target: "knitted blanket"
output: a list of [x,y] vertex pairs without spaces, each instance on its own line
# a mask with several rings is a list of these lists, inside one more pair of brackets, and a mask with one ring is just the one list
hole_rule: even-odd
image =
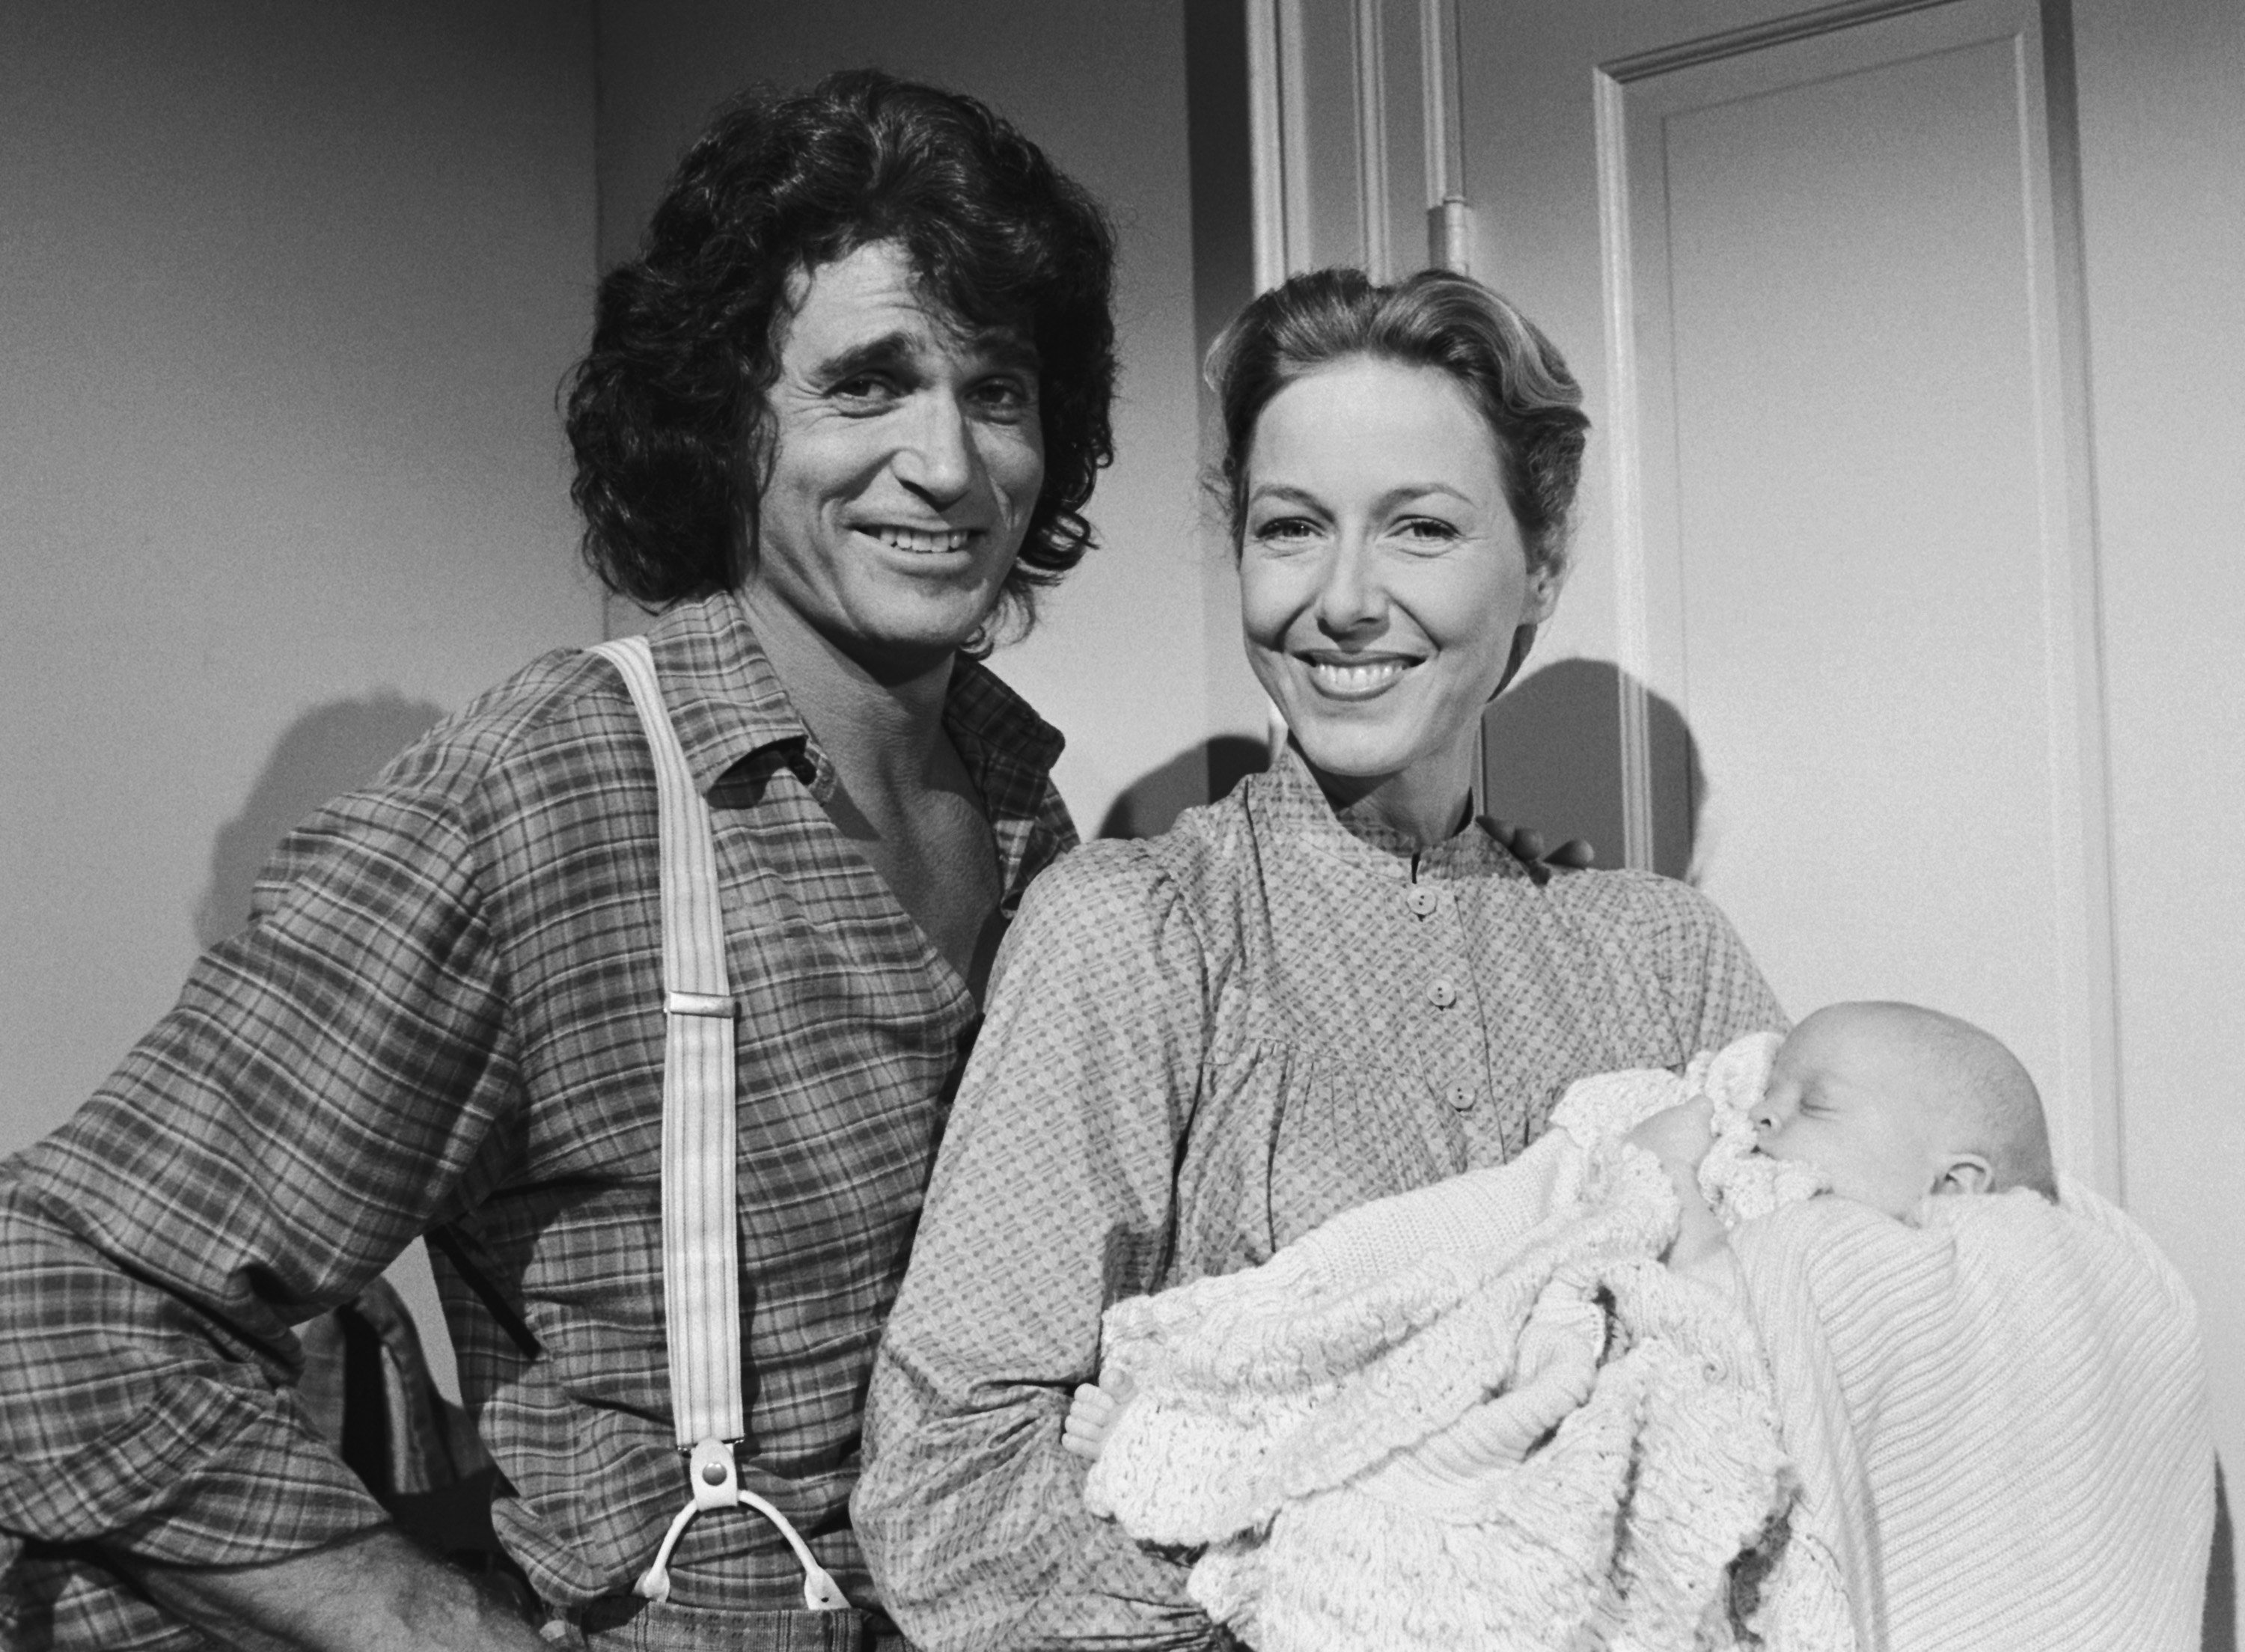
[[1802,1481],[1794,1533],[1837,1557],[1862,1646],[1901,1652],[1970,1646],[1977,1652],[2196,1652],[2214,1507],[2214,1459],[2194,1309],[2181,1280],[2132,1220],[2090,1190],[2061,1180],[2059,1206],[2026,1192],[1929,1201],[1921,1227],[1904,1226],[1841,1200],[1819,1199],[1737,1229],[1731,1236],[1779,1395],[1784,1440]]
[[1691,1648],[1734,1645],[1742,1627],[1783,1628],[1783,1644],[1812,1652],[1850,1644],[1847,1608],[1825,1551],[1790,1557],[1782,1518],[1795,1492],[1778,1439],[1776,1403],[1749,1322],[1723,1290],[1672,1274],[1658,1260],[1676,1231],[1677,1196],[1653,1156],[1619,1138],[1641,1118],[1696,1093],[1713,1097],[1728,1145],[1702,1171],[1726,1220],[1808,1195],[1814,1179],[1743,1150],[1744,1110],[1760,1093],[1774,1039],[1765,1036],[1694,1062],[1683,1077],[1657,1070],[1604,1075],[1571,1088],[1544,1137],[1518,1161],[1346,1213],[1254,1269],[1116,1304],[1107,1317],[1102,1377],[1137,1385],[1085,1484],[1086,1502],[1149,1543],[1201,1547],[1188,1588],[1206,1611],[1262,1652],[1418,1648]]
[[[1204,1609],[1261,1652],[1362,1648],[1697,1648],[1761,1642],[1781,1650],[2194,1647],[2212,1512],[2212,1454],[2194,1310],[2175,1275],[2125,1215],[2070,1183],[2058,1207],[2026,1194],[1934,1201],[1916,1229],[1814,1191],[1799,1170],[1753,1154],[1743,1114],[1765,1082],[1774,1038],[1758,1035],[1686,1070],[1607,1074],[1571,1088],[1546,1135],[1517,1161],[1344,1214],[1255,1269],[1116,1304],[1107,1316],[1102,1374],[1138,1385],[1085,1485],[1086,1502],[1148,1542],[1201,1548],[1189,1587]],[[1715,1099],[1719,1133],[1701,1185],[1728,1227],[1742,1282],[1736,1298],[1660,1266],[1677,1214],[1665,1175],[1620,1135],[1657,1108],[1700,1092]]]

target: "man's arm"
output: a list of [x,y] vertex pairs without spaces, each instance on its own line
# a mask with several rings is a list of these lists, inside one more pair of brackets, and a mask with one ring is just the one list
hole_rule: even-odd
[[343,801],[290,838],[258,922],[199,962],[178,1005],[70,1122],[0,1168],[0,1527],[59,1545],[94,1546],[121,1569],[261,1568],[363,1537],[383,1512],[310,1426],[290,1386],[297,1352],[289,1325],[360,1290],[437,1212],[519,1090],[506,1049],[498,965],[480,920],[461,836],[413,800],[383,793]]
[[1061,862],[1034,887],[1009,942],[986,1026],[953,1110],[909,1271],[877,1361],[869,1406],[865,1469],[851,1511],[888,1612],[926,1652],[995,1652],[1007,1648],[1206,1648],[1218,1633],[1184,1594],[1185,1566],[1141,1549],[1116,1525],[1091,1517],[1082,1501],[1085,1464],[1061,1443],[1068,1394],[1098,1368],[1102,1310],[1113,1300],[1154,1288],[1172,1246],[1173,1175],[1202,1063],[1204,959],[1187,918],[1147,863],[1098,847]]
[[474,1581],[429,1558],[391,1528],[377,1527],[287,1560],[247,1567],[196,1568],[128,1564],[127,1570],[159,1604],[226,1646],[248,1652],[547,1652],[547,1645],[507,1601],[485,1594]]

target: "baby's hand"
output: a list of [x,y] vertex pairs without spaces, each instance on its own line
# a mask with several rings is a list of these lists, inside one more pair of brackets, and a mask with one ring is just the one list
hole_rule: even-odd
[[1650,1151],[1665,1163],[1697,1168],[1713,1143],[1713,1102],[1700,1095],[1656,1114],[1632,1130],[1626,1140]]
[[1126,1379],[1107,1388],[1091,1382],[1075,1387],[1063,1427],[1062,1443],[1064,1449],[1089,1461],[1096,1462],[1116,1420],[1136,1390]]

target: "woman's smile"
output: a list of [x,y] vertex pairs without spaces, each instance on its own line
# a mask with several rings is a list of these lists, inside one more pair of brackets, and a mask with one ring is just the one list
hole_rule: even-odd
[[1355,655],[1330,653],[1299,655],[1313,687],[1323,695],[1338,700],[1371,700],[1401,683],[1406,673],[1420,662],[1416,659],[1391,654]]

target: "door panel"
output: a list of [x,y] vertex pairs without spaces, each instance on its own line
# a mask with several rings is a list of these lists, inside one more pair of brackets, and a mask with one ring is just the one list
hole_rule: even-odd
[[1617,479],[1638,504],[1617,521],[1618,655],[1625,676],[1674,702],[1697,745],[1702,786],[1656,793],[1647,781],[1686,771],[1647,752],[1639,780],[1624,738],[1624,775],[1653,817],[1683,809],[1695,823],[1700,882],[1738,923],[1784,999],[1798,1010],[1843,998],[1903,998],[1935,1004],[1987,1026],[2017,1050],[2044,1088],[2063,1163],[2113,1183],[2110,949],[2103,844],[2101,765],[2075,617],[2091,600],[2079,558],[2058,261],[2034,9],[1997,0],[1932,7],[1767,42],[1758,36],[1608,66],[1597,79],[1608,209],[1602,254],[1613,336]]

